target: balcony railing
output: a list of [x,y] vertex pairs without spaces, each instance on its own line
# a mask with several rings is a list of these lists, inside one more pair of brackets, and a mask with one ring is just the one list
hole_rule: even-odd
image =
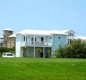
[[68,36],[68,39],[73,39],[75,37],[73,36]]
[[26,42],[21,42],[21,46],[40,46],[38,47],[43,46],[52,46],[52,43],[50,42],[34,42],[36,43],[32,42],[30,42],[26,43],[28,42],[24,43]]

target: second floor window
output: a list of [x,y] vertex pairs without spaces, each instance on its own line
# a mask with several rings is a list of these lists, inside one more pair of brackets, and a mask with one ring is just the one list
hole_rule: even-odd
[[32,36],[31,41],[33,41],[33,37]]
[[35,38],[35,41],[37,41],[37,38]]
[[41,37],[41,41],[44,41],[44,39],[45,38]]
[[25,40],[25,35],[24,37],[24,42]]

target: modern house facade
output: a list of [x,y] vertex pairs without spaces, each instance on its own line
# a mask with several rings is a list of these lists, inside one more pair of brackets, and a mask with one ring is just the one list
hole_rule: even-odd
[[54,30],[50,31],[40,30],[24,30],[16,34],[16,57],[25,57],[23,56],[30,57],[41,57],[45,58],[46,57],[52,57],[56,54],[53,53],[55,53],[56,49],[58,49],[60,45],[63,46],[67,44],[68,44],[68,33],[66,33],[62,31]]

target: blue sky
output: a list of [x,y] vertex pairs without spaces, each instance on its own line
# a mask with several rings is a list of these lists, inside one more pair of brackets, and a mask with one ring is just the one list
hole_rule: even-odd
[[86,0],[0,0],[0,34],[1,32],[0,36],[2,34],[2,30],[8,27],[14,30],[14,32],[16,32],[20,31],[24,29],[40,29],[49,30],[56,29],[60,30],[69,29],[73,29],[76,33],[76,35],[79,35],[86,36]]

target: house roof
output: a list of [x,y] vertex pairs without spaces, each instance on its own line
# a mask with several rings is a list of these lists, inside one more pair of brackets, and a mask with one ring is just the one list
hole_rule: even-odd
[[66,35],[68,34],[62,31],[57,30],[53,30],[49,33],[54,34],[59,34]]
[[18,33],[19,34],[31,34],[44,35],[49,35],[49,31],[41,30],[34,30],[26,29],[28,30],[24,30]]
[[73,38],[76,39],[86,40],[86,37],[84,36],[77,36]]
[[47,31],[49,30],[34,30],[26,29],[28,30],[24,30],[16,34],[23,34],[21,35],[30,34],[43,35],[45,35],[56,34],[60,34],[67,35],[67,34],[61,31],[55,30]]
[[13,31],[13,30],[9,28],[6,28],[2,30],[6,31]]
[[67,33],[71,32],[75,33],[75,31],[71,29],[67,29],[69,30],[63,30],[61,31]]
[[8,37],[16,37],[16,34],[13,34]]

